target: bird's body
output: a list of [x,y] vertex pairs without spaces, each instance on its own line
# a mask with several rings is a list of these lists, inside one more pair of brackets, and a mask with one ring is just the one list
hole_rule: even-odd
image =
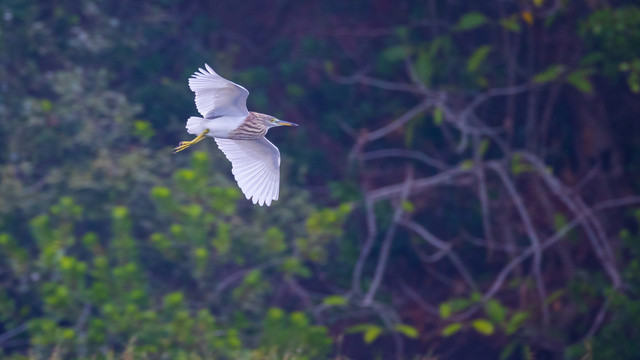
[[232,172],[245,196],[256,204],[269,206],[273,200],[278,200],[279,192],[279,177],[280,155],[278,149],[264,137],[271,126],[298,126],[295,124],[279,120],[269,115],[256,112],[249,112],[246,107],[246,102],[249,92],[243,87],[221,77],[205,64],[206,70],[201,69],[189,79],[189,85],[196,95],[196,106],[203,117],[190,117],[187,122],[187,132],[197,136],[194,140],[180,143],[175,152],[179,152],[209,136],[214,138],[218,146],[232,163]]

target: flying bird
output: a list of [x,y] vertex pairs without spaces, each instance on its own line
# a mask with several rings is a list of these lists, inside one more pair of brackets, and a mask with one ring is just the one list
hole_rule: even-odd
[[200,68],[189,80],[189,87],[195,94],[196,107],[203,117],[190,117],[186,125],[187,133],[198,136],[192,140],[180,142],[174,153],[179,152],[199,142],[208,136],[213,137],[218,146],[232,164],[232,172],[237,183],[247,199],[251,199],[254,204],[270,206],[271,202],[278,199],[280,176],[280,154],[278,148],[264,137],[270,128],[280,126],[298,126],[297,124],[280,120],[272,116],[247,110],[246,103],[249,92],[243,87],[221,77],[205,63],[205,69]]

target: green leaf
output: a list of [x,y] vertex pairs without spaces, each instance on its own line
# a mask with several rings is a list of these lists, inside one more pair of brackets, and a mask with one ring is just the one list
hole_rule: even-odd
[[467,62],[467,71],[470,73],[475,72],[484,61],[493,48],[487,44],[476,49],[470,57]]
[[568,223],[566,216],[563,214],[558,212],[554,214],[554,222],[555,230],[558,231]]
[[397,45],[395,46],[389,47],[383,50],[380,55],[384,59],[390,62],[398,61],[403,60],[410,54],[410,48],[405,45]]
[[505,18],[500,20],[500,25],[505,29],[509,31],[515,32],[519,32],[521,31],[521,27],[517,20],[516,21],[517,17],[508,17],[510,18]]
[[567,82],[583,93],[589,94],[593,92],[593,87],[588,77],[589,73],[590,75],[590,70],[577,70],[570,73],[567,78]]
[[537,83],[543,83],[552,81],[556,79],[561,75],[565,68],[563,65],[552,65],[543,71],[533,76],[533,81]]
[[441,303],[439,306],[439,310],[440,316],[444,319],[446,319],[451,316],[452,312],[452,308],[450,303],[446,302],[445,303]]
[[628,85],[630,89],[633,93],[640,93],[640,77],[638,72],[633,72],[628,76],[627,81]]
[[442,331],[442,336],[447,337],[448,337],[454,334],[459,331],[462,327],[462,324],[460,323],[452,323],[444,328]]
[[417,329],[409,325],[403,324],[396,324],[394,328],[395,330],[396,331],[401,333],[406,336],[410,338],[416,338],[420,335],[419,334]]
[[484,335],[488,336],[493,334],[494,332],[494,325],[489,321],[485,319],[476,319],[471,324],[474,329],[478,332]]
[[485,306],[485,312],[494,322],[498,323],[502,323],[505,319],[506,314],[506,310],[504,306],[500,304],[497,300],[492,299],[487,302]]
[[440,303],[439,308],[440,316],[444,319],[450,317],[452,313],[462,311],[470,305],[470,300],[461,298],[453,299],[446,302]]
[[549,305],[550,304],[561,297],[565,294],[565,290],[564,289],[560,289],[555,291],[546,298],[544,302],[545,305]]
[[433,67],[431,62],[431,58],[428,52],[422,50],[419,54],[414,66],[418,77],[426,86],[430,84],[433,71]]
[[52,110],[52,103],[51,101],[47,99],[43,99],[42,101],[41,99],[41,107],[43,111],[48,113],[49,112]]
[[472,168],[474,164],[474,162],[472,159],[468,159],[461,162],[460,167],[463,170],[468,170]]
[[510,335],[514,333],[521,327],[524,322],[529,316],[530,315],[526,312],[516,312],[510,320],[505,330],[506,334]]
[[359,324],[348,327],[345,331],[345,332],[350,334],[354,333],[358,333],[365,332],[371,327],[376,325],[369,323],[361,323],[363,324]]
[[411,213],[415,211],[415,209],[414,205],[410,201],[406,200],[401,203],[402,210],[408,213]]
[[364,333],[363,337],[364,341],[366,344],[370,344],[374,341],[382,334],[383,330],[381,327],[373,325],[368,328]]
[[450,306],[451,305],[453,313],[454,312],[458,312],[463,310],[467,308],[471,303],[472,302],[468,299],[458,298],[457,299],[453,299],[449,301]]
[[433,121],[436,126],[441,126],[441,125],[443,121],[443,111],[440,107],[436,107],[433,112]]
[[490,143],[488,139],[484,139],[480,142],[479,147],[479,152],[481,157],[483,157],[486,153],[487,149],[488,150]]
[[462,16],[456,25],[454,26],[454,30],[459,31],[465,31],[473,29],[483,25],[489,20],[482,14],[478,12],[468,12]]
[[517,341],[511,341],[510,343],[505,346],[501,352],[499,360],[505,360],[511,357],[511,356],[517,348],[519,344]]
[[333,296],[328,296],[323,299],[322,304],[328,306],[343,306],[347,304],[347,300],[343,297],[338,295],[331,295]]

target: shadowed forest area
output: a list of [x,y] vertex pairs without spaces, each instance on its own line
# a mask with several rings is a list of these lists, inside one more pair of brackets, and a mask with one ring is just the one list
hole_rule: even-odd
[[[0,11],[0,356],[4,359],[336,359],[512,359],[639,359],[640,350],[640,3],[633,1],[595,0],[255,1],[1,0]],[[232,177],[230,164],[211,138],[175,155],[172,147],[193,137],[184,130],[186,119],[198,113],[186,79],[206,63],[225,77],[249,89],[248,108],[300,124],[299,128],[270,130],[268,137],[282,154],[280,199],[267,208],[246,200]]]

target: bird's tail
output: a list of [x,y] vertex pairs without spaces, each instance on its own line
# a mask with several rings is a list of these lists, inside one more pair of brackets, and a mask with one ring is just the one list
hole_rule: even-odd
[[187,131],[189,134],[198,135],[202,133],[206,128],[206,125],[207,119],[202,118],[198,117],[190,117],[187,122],[186,127]]

